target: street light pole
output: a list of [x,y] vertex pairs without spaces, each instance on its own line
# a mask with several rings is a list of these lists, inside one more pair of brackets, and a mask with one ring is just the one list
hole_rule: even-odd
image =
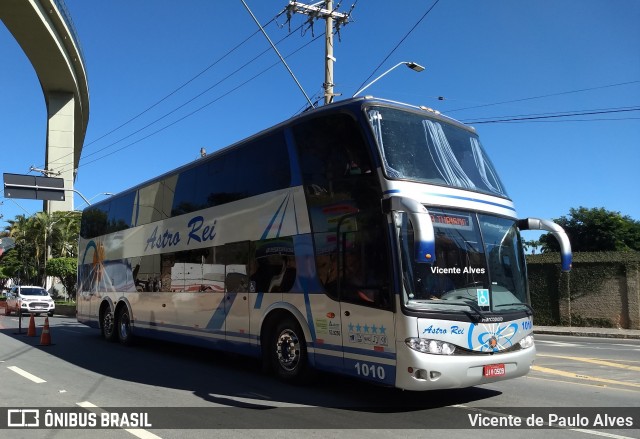
[[[61,217],[56,220],[49,223],[45,226],[44,234],[45,254],[44,266],[43,287],[47,290],[47,279],[48,277],[46,273],[47,263],[49,259],[51,259],[52,248],[51,244],[50,239],[53,234],[53,226],[57,223],[66,218],[73,212],[78,212],[74,210]],[[106,195],[111,196],[115,194],[108,192],[102,192],[95,195],[88,200],[82,193],[75,189],[65,189],[65,191],[72,191],[80,196],[84,201],[87,205],[91,206],[90,200],[95,198],[100,195]],[[46,215],[49,215],[48,211]]]
[[400,62],[389,69],[377,77],[371,82],[354,93],[352,97],[355,97],[366,89],[368,88],[380,79],[389,73],[393,70],[402,65],[406,65],[409,68],[417,72],[422,72],[426,68],[414,62]]

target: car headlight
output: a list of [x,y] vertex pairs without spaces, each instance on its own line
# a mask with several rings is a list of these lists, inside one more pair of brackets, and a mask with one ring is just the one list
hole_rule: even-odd
[[432,354],[447,355],[452,355],[455,350],[455,345],[445,342],[437,340],[428,339],[420,338],[409,338],[404,341],[408,347],[419,352]]
[[527,349],[533,347],[535,343],[534,344],[534,339],[533,335],[529,335],[525,337],[519,342],[519,343],[522,349]]

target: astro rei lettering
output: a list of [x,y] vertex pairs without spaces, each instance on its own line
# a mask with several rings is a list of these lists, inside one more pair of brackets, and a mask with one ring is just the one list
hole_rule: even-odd
[[[205,224],[203,216],[195,216],[188,221],[187,226],[187,240],[186,245],[188,246],[193,242],[200,243],[213,240],[216,235],[215,228],[217,220],[210,224]],[[172,230],[168,228],[165,230],[159,230],[159,226],[156,226],[146,241],[145,251],[156,249],[163,249],[169,247],[175,247],[179,245],[182,239],[179,230]]]

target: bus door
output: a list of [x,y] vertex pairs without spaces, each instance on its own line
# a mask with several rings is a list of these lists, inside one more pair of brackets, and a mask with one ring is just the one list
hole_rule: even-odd
[[243,345],[250,343],[249,293],[249,279],[247,273],[247,268],[249,253],[249,241],[229,244],[218,249],[217,261],[225,263],[224,309],[225,315],[225,337],[228,343]]
[[248,304],[249,282],[246,270],[246,265],[242,264],[231,264],[226,266],[226,271],[225,284],[226,290],[225,305],[227,316],[225,330],[227,337],[236,335],[239,336],[248,336],[249,332],[249,311]]
[[395,380],[395,322],[390,292],[389,253],[383,218],[380,214],[374,215],[358,213],[344,216],[338,224],[338,289],[341,311],[341,322],[344,368],[346,373],[378,383],[393,384]]

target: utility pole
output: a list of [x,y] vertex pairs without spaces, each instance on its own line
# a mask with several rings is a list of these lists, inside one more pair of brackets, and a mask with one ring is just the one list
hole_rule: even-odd
[[[61,175],[61,173],[48,169],[39,169],[32,165],[30,168],[31,173],[32,172],[40,172],[45,177],[51,177],[52,175],[57,176]],[[51,213],[50,210],[50,200],[45,200],[43,204],[43,211],[48,214]],[[45,241],[46,239],[46,234],[45,236]]]
[[[333,10],[333,0],[326,0],[312,5],[308,5],[298,2],[289,0],[289,4],[286,8],[289,18],[292,13],[298,13],[310,16],[308,22],[312,25],[315,19],[325,19],[325,78],[323,86],[324,90],[324,101],[325,105],[333,102],[334,93],[333,70],[333,65],[336,60],[333,54],[333,37],[334,29],[339,30],[340,26],[348,23],[349,19],[349,14],[340,13]],[[320,7],[324,4],[325,8]]]

